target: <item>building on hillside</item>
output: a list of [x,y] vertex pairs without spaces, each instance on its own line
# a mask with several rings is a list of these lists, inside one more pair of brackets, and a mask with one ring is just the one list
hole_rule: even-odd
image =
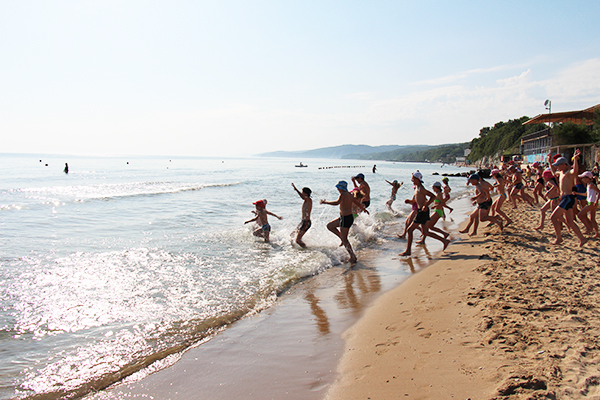
[[536,161],[545,161],[548,153],[559,153],[570,158],[575,148],[581,148],[583,155],[583,162],[592,163],[597,162],[599,156],[600,144],[562,145],[554,145],[551,133],[551,126],[558,123],[572,122],[578,124],[585,122],[590,127],[594,122],[594,114],[596,110],[600,110],[600,104],[599,104],[584,110],[553,113],[541,114],[525,122],[524,125],[546,123],[548,127],[536,132],[525,135],[521,140],[521,151],[524,156],[524,161],[528,163],[532,163]]

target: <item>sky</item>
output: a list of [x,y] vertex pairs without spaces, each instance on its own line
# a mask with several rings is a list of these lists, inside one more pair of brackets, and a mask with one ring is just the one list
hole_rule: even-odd
[[600,1],[408,1],[246,0],[92,1],[0,0],[0,153],[88,154],[94,155],[240,156],[280,150],[293,151],[348,144],[390,145],[462,143],[477,137],[480,129],[501,121],[547,113],[543,103],[549,98],[553,112],[577,110],[600,104]]

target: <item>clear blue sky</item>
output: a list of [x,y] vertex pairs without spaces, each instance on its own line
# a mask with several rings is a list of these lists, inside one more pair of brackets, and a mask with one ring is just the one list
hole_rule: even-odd
[[479,129],[509,119],[545,113],[544,100],[552,100],[552,111],[578,110],[600,103],[600,1],[337,1],[282,0],[254,1],[45,1],[0,1],[0,152],[88,154],[239,155],[278,150],[298,150],[345,144],[436,144],[468,141],[479,134]]

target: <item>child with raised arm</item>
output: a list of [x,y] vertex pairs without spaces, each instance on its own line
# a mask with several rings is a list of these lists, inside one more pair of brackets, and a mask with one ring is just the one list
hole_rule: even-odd
[[295,231],[296,235],[296,243],[305,249],[306,245],[302,240],[303,237],[307,231],[311,226],[311,221],[310,217],[312,208],[311,189],[307,187],[304,187],[301,192],[297,189],[293,182],[292,187],[303,200],[302,209],[302,220]]
[[341,243],[347,250],[350,256],[349,263],[356,263],[357,258],[348,239],[349,230],[354,221],[352,209],[353,204],[359,207],[359,209],[367,213],[366,206],[354,197],[348,190],[346,181],[339,181],[336,187],[339,193],[339,197],[336,201],[330,202],[322,199],[319,204],[339,205],[340,213],[340,217],[331,221],[327,225],[327,229],[329,230],[341,239]]
[[414,220],[408,228],[407,237],[407,249],[399,256],[407,256],[411,255],[411,250],[414,230],[420,225],[424,236],[428,236],[440,241],[443,243],[443,249],[445,250],[450,242],[449,240],[434,233],[428,231],[428,221],[430,220],[429,205],[433,202],[435,195],[423,187],[422,176],[421,172],[414,172],[411,179],[415,186],[414,200],[416,203],[418,211]]
[[387,209],[391,212],[395,212],[394,211],[391,206],[392,206],[392,204],[396,199],[397,192],[399,188],[403,185],[403,182],[399,183],[398,183],[397,179],[392,182],[385,180],[386,182],[392,186],[390,199],[386,202]]
[[244,222],[245,224],[256,221],[258,221],[260,227],[253,232],[254,236],[263,237],[268,244],[270,238],[271,225],[268,222],[268,215],[272,215],[280,220],[283,218],[279,216],[266,210],[266,200],[260,200],[253,203],[256,207],[256,217],[252,219]]
[[596,213],[599,194],[599,190],[596,184],[593,174],[589,171],[586,171],[582,174],[578,176],[586,186],[586,197],[587,205],[579,212],[578,217],[584,224],[586,228],[585,234],[595,233],[595,238],[600,238],[600,234],[598,229],[598,225],[596,221]]
[[449,212],[452,213],[453,209],[447,205],[447,203],[450,199],[450,195],[451,189],[449,185],[449,179],[448,177],[444,177],[443,179],[442,177],[443,188],[444,208],[450,209],[449,210]]
[[545,198],[547,199],[545,203],[540,210],[540,222],[538,226],[533,229],[538,230],[544,229],[543,228],[546,214],[547,210],[554,210],[558,204],[559,197],[559,190],[558,183],[555,176],[551,169],[546,169],[548,170],[543,171],[541,175],[545,183]]
[[552,213],[551,220],[555,230],[556,235],[556,239],[553,244],[557,245],[562,243],[562,218],[565,218],[567,226],[571,228],[578,238],[580,242],[580,248],[589,240],[583,236],[579,228],[574,222],[574,218],[573,207],[576,201],[576,197],[573,193],[573,189],[575,181],[575,177],[578,173],[578,159],[581,153],[578,148],[573,155],[574,164],[572,170],[566,158],[562,157],[559,158],[552,164],[551,154],[547,154],[551,164],[551,168],[554,173],[558,173],[558,177],[560,194],[560,201]]

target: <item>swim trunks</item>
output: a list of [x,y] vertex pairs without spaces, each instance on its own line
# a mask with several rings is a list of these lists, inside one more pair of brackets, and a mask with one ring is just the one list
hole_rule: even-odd
[[311,221],[309,220],[302,220],[302,222],[298,225],[297,230],[299,231],[303,231],[305,232],[309,230],[311,226]]
[[523,183],[520,182],[518,183],[514,186],[517,190],[521,190],[524,186]]
[[565,195],[560,198],[560,202],[557,207],[563,208],[561,209],[567,210],[571,209],[575,205],[576,199],[574,195]]
[[396,199],[396,195],[394,195],[389,198],[393,201],[397,200]]
[[428,209],[424,211],[418,211],[416,216],[415,218],[415,222],[423,225],[427,223],[430,219],[429,209]]
[[349,228],[353,225],[354,217],[351,213],[350,215],[344,216],[340,216],[340,227],[343,228]]
[[266,223],[268,224],[264,224],[261,228],[263,232],[270,232],[271,230],[271,228],[270,224]]
[[366,201],[363,201],[362,203],[366,209],[367,208],[368,208],[370,204],[370,200]]
[[542,178],[538,178],[536,182],[542,184],[544,184],[544,179]]
[[489,209],[492,205],[492,201],[490,200],[485,201],[480,203],[478,203],[478,209]]

